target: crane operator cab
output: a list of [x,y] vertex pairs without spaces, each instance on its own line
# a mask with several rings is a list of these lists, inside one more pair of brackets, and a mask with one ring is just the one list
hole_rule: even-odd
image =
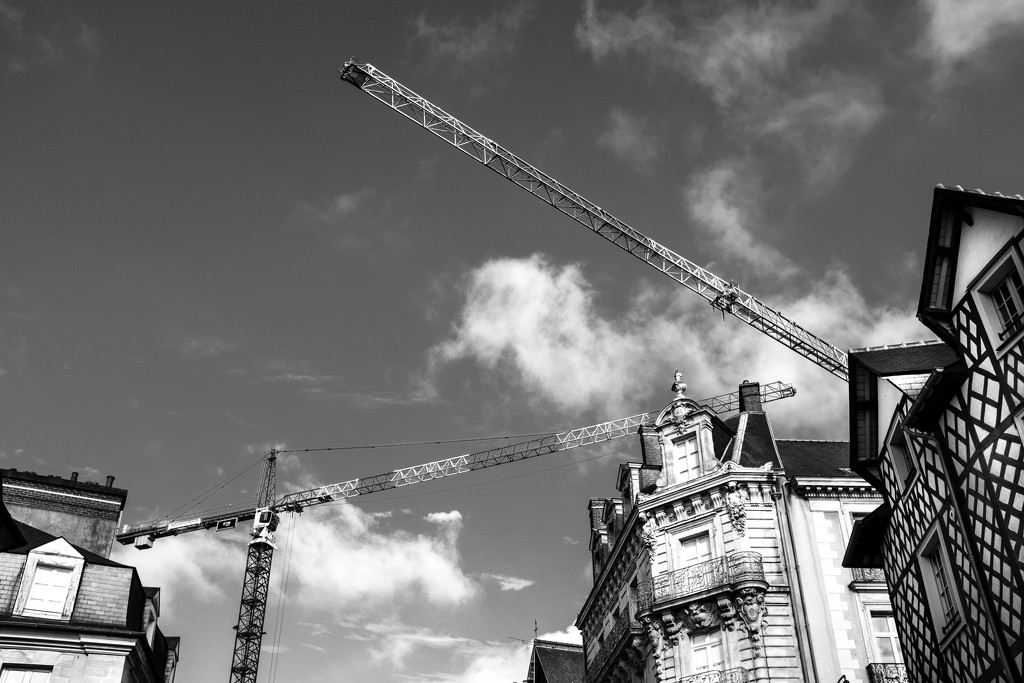
[[280,519],[279,515],[269,508],[258,508],[253,522],[252,531],[252,540],[249,544],[260,542],[264,542],[269,544],[274,548],[274,533],[279,525]]

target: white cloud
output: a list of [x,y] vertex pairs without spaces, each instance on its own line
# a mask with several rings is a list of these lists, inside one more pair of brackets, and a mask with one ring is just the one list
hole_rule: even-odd
[[480,578],[496,583],[502,591],[507,592],[511,591],[516,592],[520,591],[534,584],[535,581],[522,578],[491,573],[483,573]]
[[0,36],[5,37],[0,55],[6,75],[18,75],[37,67],[65,62],[83,65],[88,71],[97,61],[102,40],[98,32],[65,9],[54,12],[37,12],[38,8],[31,3],[26,6],[9,0],[0,0]]
[[181,357],[191,359],[204,359],[225,353],[236,348],[238,344],[218,336],[203,336],[189,335],[180,340],[176,348]]
[[[608,420],[666,403],[668,378],[675,368],[681,369],[695,399],[733,390],[744,379],[766,382],[781,380],[795,384],[798,396],[772,405],[770,411],[778,432],[805,438],[845,438],[846,385],[797,353],[730,317],[724,321],[710,310],[705,301],[686,290],[642,287],[619,318],[600,314],[594,293],[577,265],[557,266],[538,254],[525,259],[500,259],[486,262],[469,274],[460,319],[450,338],[433,349],[430,360],[435,378],[447,367],[461,360],[477,363],[497,382],[516,388],[538,407],[554,407],[578,420],[580,411],[600,410]],[[765,303],[841,348],[932,338],[930,333],[915,320],[911,307],[872,306],[865,300],[843,268],[835,264],[816,279],[804,278],[798,288],[784,292]]]
[[357,506],[343,505],[315,508],[303,513],[300,533],[295,533],[291,555],[291,589],[295,600],[310,608],[329,610],[344,607],[348,609],[371,609],[374,605],[424,600],[436,605],[459,605],[471,599],[477,594],[477,586],[463,570],[457,544],[461,526],[461,516],[457,512],[439,513],[432,521],[440,527],[438,533],[414,534],[400,530],[388,530],[380,528],[380,519],[362,511]]
[[514,53],[516,37],[532,15],[532,2],[521,1],[509,5],[474,24],[467,24],[451,21],[442,23],[429,21],[425,11],[414,20],[415,39],[425,44],[428,58],[437,62],[443,62],[447,68],[457,71],[485,68]]
[[115,561],[136,567],[143,585],[161,587],[165,617],[179,610],[188,610],[189,600],[209,601],[225,597],[227,586],[238,586],[245,564],[245,542],[240,534],[231,535],[197,532],[183,536],[158,539],[151,549],[141,551],[116,543],[110,557]]
[[656,137],[649,129],[649,125],[644,117],[627,112],[619,108],[613,108],[610,114],[608,128],[597,140],[597,145],[608,150],[616,157],[639,171],[648,171],[658,156],[658,142]]
[[803,167],[809,185],[820,188],[830,186],[846,171],[852,160],[856,144],[881,119],[883,108],[881,93],[874,83],[842,76],[814,79],[808,83],[805,92],[785,101],[757,124],[759,135],[776,139],[783,146],[795,152]]
[[1024,30],[1024,0],[991,0],[968,2],[953,0],[923,0],[927,22],[920,46],[922,52],[934,62],[936,70],[935,78],[941,84],[953,77],[957,68],[963,66],[977,66],[980,62],[978,55],[989,50],[997,41]]
[[366,231],[359,229],[366,222],[363,218],[367,206],[376,193],[369,187],[348,193],[341,193],[333,197],[314,202],[301,200],[290,210],[285,222],[290,228],[312,230],[323,235],[336,247],[342,249],[351,249],[362,245],[366,240]]
[[716,253],[740,262],[758,275],[771,275],[780,280],[796,275],[796,267],[787,256],[765,244],[755,236],[754,229],[760,195],[759,179],[744,161],[726,160],[694,176],[686,193],[686,207],[693,219],[713,246]]
[[835,18],[842,4],[832,0],[816,3],[715,3],[716,17],[703,10],[694,10],[685,5],[645,2],[632,16],[624,12],[599,10],[596,0],[587,0],[583,17],[576,27],[577,41],[596,59],[637,53],[654,66],[683,73],[710,90],[715,103],[725,107],[737,99],[761,93],[773,78],[785,72],[794,52],[821,35],[821,29]]
[[[469,643],[460,643],[457,653],[465,661],[462,665],[442,674],[413,675],[408,677],[408,683],[436,683],[441,680],[451,683],[493,683],[497,681],[519,681],[525,679],[529,667],[532,645],[523,643],[510,643],[469,641]],[[582,636],[574,626],[569,626],[566,630],[541,634],[538,639],[582,645]]]
[[465,302],[451,338],[430,350],[428,384],[432,386],[441,368],[459,360],[470,359],[525,390],[533,397],[566,411],[586,407],[602,407],[611,412],[635,401],[636,393],[646,394],[651,368],[639,361],[649,345],[649,325],[640,315],[631,314],[623,321],[604,320],[597,314],[593,291],[577,265],[555,266],[540,254],[523,259],[498,259],[486,262],[469,274],[464,286]]

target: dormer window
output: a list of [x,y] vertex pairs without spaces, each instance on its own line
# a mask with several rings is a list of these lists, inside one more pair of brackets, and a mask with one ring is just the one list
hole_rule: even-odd
[[14,616],[70,621],[85,563],[84,557],[63,538],[58,538],[32,550],[28,555],[13,612]]
[[676,482],[681,483],[689,481],[698,477],[702,474],[701,461],[696,435],[675,440],[673,443],[675,456]]
[[71,567],[50,565],[37,563],[23,612],[23,616],[36,616],[55,619],[60,619],[63,613],[69,590],[73,571]]

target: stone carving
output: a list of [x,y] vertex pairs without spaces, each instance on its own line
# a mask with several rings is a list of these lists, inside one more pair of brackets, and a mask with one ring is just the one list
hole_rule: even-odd
[[685,398],[685,393],[687,389],[687,385],[682,380],[682,373],[678,369],[674,374],[674,380],[670,390],[676,393],[676,399],[681,399]]
[[680,617],[689,632],[703,631],[712,627],[720,624],[720,618],[710,601],[703,601],[686,605],[682,608]]
[[654,521],[645,514],[641,514],[640,518],[642,521],[640,532],[640,539],[643,546],[647,549],[649,554],[654,555],[657,539],[655,531],[657,527]]
[[717,604],[722,627],[723,629],[733,631],[735,624],[734,618],[736,615],[736,610],[730,600],[727,596],[717,598]]
[[765,599],[763,591],[753,588],[746,588],[739,591],[739,596],[735,600],[736,611],[742,619],[746,627],[755,655],[762,655],[761,633],[766,613]]
[[740,536],[744,536],[746,528],[746,505],[749,496],[734,483],[730,482],[728,488],[725,504],[727,512],[734,528]]
[[676,621],[675,616],[667,612],[661,615],[662,625],[662,629],[666,643],[670,646],[675,646],[678,642],[679,634],[685,624]]

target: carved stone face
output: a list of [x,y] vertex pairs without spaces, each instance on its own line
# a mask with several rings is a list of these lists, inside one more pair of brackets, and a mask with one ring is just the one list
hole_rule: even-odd
[[691,627],[695,629],[701,629],[706,628],[714,624],[716,620],[716,613],[712,609],[709,603],[703,602],[688,605],[683,608],[683,612]]

